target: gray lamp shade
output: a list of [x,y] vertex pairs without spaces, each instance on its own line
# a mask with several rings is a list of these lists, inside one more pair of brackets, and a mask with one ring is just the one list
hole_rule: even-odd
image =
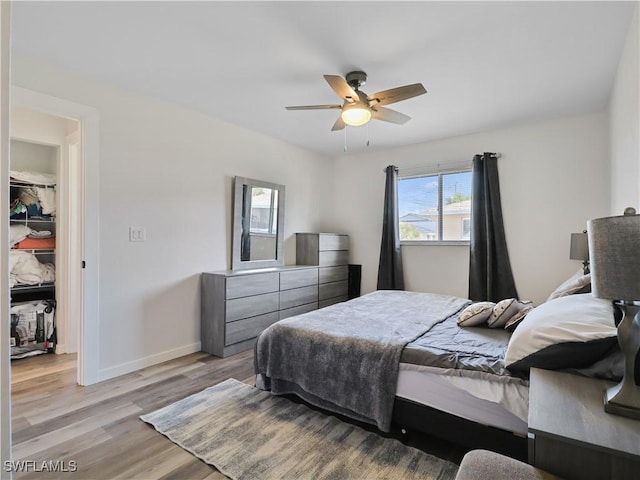
[[588,221],[588,238],[591,267],[592,291],[594,296],[613,300],[640,301],[640,215],[624,215],[594,219]]
[[575,260],[583,260],[581,261],[589,260],[589,255],[588,236],[586,232],[584,233],[572,233],[571,236],[570,255],[570,259]]

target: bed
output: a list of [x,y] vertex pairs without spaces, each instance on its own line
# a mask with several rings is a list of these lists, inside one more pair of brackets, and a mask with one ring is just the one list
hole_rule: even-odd
[[[536,339],[539,317],[554,317],[553,310],[529,307],[518,323],[508,330],[503,327],[506,321],[490,329],[486,324],[458,325],[462,314],[474,306],[465,298],[417,292],[377,291],[349,301],[278,322],[264,331],[257,340],[254,356],[257,386],[278,395],[294,394],[313,405],[375,426],[384,433],[390,431],[392,424],[442,437],[469,447],[493,448],[510,453],[526,451],[528,391],[528,369],[542,358],[542,362],[567,357],[552,338]],[[578,368],[590,365],[609,350],[616,341],[611,305],[584,294],[571,296],[583,303],[596,302],[604,326],[594,339],[560,342],[562,347],[569,345],[597,344],[590,354],[570,365],[552,365],[556,368]],[[506,362],[513,336],[518,338],[518,347],[525,343],[532,348],[511,348],[510,369]],[[561,332],[567,328],[555,325]],[[574,304],[565,307],[575,310]]]

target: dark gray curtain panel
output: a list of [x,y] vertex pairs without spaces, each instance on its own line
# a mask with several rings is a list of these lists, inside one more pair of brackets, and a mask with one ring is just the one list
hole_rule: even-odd
[[404,290],[404,281],[399,234],[398,215],[397,184],[397,167],[391,165],[386,168],[386,181],[383,220],[383,227],[378,274],[377,287],[378,290]]
[[470,246],[469,291],[469,299],[476,301],[497,301],[508,298],[518,298],[507,249],[502,213],[497,160],[495,154],[485,152],[484,155],[475,155],[473,160],[472,177],[471,223]]

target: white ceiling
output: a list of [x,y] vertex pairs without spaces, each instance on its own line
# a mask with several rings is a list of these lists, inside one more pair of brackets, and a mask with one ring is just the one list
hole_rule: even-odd
[[635,2],[592,1],[492,2],[305,2],[126,2],[13,2],[13,50],[43,59],[87,76],[168,101],[330,156],[342,154],[345,133],[330,131],[339,111],[285,111],[285,105],[341,103],[321,75],[363,70],[370,76],[362,90],[369,93],[421,81],[429,93],[391,106],[413,118],[403,126],[373,120],[367,127],[347,128],[349,153],[404,145],[535,121],[603,110],[606,106]]

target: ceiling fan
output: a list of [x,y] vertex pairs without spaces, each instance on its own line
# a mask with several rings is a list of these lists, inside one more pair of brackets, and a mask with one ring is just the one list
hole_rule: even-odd
[[397,124],[405,124],[411,117],[383,106],[411,98],[426,93],[424,86],[419,83],[398,87],[368,95],[360,90],[361,86],[365,85],[368,75],[362,71],[354,71],[347,74],[344,78],[334,75],[323,75],[331,87],[345,102],[341,105],[337,104],[323,105],[291,106],[284,107],[288,110],[342,109],[341,115],[334,124],[331,130],[335,131],[344,129],[346,125],[355,126],[365,125],[371,118]]

